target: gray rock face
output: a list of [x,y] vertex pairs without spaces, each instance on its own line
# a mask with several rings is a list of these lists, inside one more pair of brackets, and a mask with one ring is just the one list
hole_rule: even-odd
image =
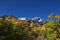
[[20,20],[31,21],[35,23],[36,24],[44,24],[46,21],[39,17],[33,17],[35,18],[30,19],[32,18],[17,18]]
[[40,24],[44,24],[45,23],[45,19],[44,21],[43,19],[39,17],[36,17],[32,19],[35,23]]

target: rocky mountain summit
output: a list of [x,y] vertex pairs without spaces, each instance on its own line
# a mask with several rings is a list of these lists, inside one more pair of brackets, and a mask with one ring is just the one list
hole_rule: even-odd
[[36,17],[32,18],[17,18],[20,20],[31,21],[35,23],[36,24],[44,24],[46,21],[43,19],[39,17]]

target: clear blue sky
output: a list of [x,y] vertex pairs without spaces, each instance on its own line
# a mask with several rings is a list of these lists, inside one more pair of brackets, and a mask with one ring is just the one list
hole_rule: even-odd
[[31,17],[31,18],[36,16],[39,17],[43,18],[47,20],[47,16],[51,13],[55,13],[56,15],[60,15],[60,0],[0,0],[0,16],[7,14],[13,15],[17,17]]

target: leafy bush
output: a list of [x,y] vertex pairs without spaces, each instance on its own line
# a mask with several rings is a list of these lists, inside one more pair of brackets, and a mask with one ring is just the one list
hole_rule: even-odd
[[[42,40],[40,39],[44,40],[42,39],[53,40],[60,40],[60,19],[59,18],[60,16],[55,17],[57,16],[54,16],[56,15],[52,16],[50,14],[49,18],[53,19],[52,20],[46,23],[41,26],[33,23],[34,22],[29,22],[16,19],[14,16],[9,16],[1,17],[0,20],[0,40]],[[56,17],[56,19],[54,18]],[[57,20],[59,21],[56,21]]]

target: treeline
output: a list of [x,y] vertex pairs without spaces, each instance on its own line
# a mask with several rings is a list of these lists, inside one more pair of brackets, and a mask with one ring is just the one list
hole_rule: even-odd
[[35,24],[31,21],[24,21],[20,20],[15,17],[11,15],[8,15],[0,16],[0,40],[60,40],[60,16],[52,14],[51,14],[47,17],[51,20],[42,25]]

